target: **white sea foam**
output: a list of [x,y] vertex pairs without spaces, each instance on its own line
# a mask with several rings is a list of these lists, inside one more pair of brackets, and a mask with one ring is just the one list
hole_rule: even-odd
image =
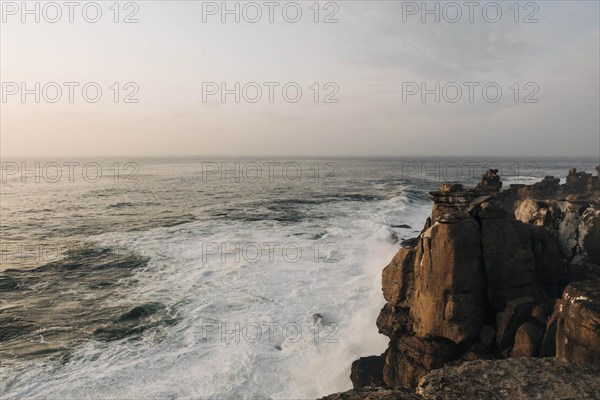
[[[109,300],[111,306],[160,302],[172,308],[180,319],[177,324],[145,331],[140,340],[123,340],[108,342],[88,341],[76,348],[66,364],[51,362],[32,364],[18,376],[10,376],[5,384],[7,397],[116,399],[134,398],[313,398],[352,387],[349,376],[351,362],[358,357],[383,353],[388,339],[378,334],[375,320],[384,301],[381,294],[380,272],[397,250],[398,244],[391,241],[390,223],[406,223],[417,229],[396,231],[400,238],[411,236],[422,224],[430,206],[407,206],[405,198],[400,196],[389,200],[322,205],[334,217],[320,222],[303,222],[275,229],[267,222],[195,222],[170,228],[161,228],[143,232],[101,235],[95,238],[98,243],[107,245],[116,240],[137,250],[150,258],[150,263],[125,282],[119,282],[127,293]],[[237,241],[297,243],[308,253],[297,262],[288,262],[277,256],[272,264],[265,257],[255,263],[229,256],[224,262],[214,257],[203,260],[203,243],[232,243]],[[316,242],[310,237],[321,234],[318,244],[334,243],[338,246],[337,263],[315,262],[310,247]],[[332,325],[320,325],[310,317],[317,312],[340,329],[334,333]],[[291,330],[284,337],[283,326],[301,328],[300,337]],[[255,336],[254,326],[262,326],[262,338],[253,343]],[[221,336],[222,323],[234,331]]]

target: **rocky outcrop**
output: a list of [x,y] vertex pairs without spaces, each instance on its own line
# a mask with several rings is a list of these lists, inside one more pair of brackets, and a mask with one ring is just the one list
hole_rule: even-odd
[[397,340],[392,340],[388,348],[383,371],[383,380],[385,385],[392,387],[397,386],[410,387],[414,387],[421,378],[433,369],[440,368],[450,361],[458,357],[456,344],[448,339],[440,338],[422,338],[412,335],[406,335]]
[[431,372],[420,383],[417,391],[424,399],[447,400],[470,400],[475,399],[502,400],[537,399],[542,400],[559,399],[596,400],[600,399],[600,369],[581,364],[571,363],[564,360],[536,358],[522,359],[487,361],[480,360],[466,363],[456,367],[448,367]]
[[322,398],[322,400],[473,400],[477,399],[496,400],[542,400],[559,399],[596,400],[600,399],[600,369],[593,366],[552,358],[515,358],[503,360],[477,360],[435,370],[423,377],[415,389],[370,387],[355,389],[342,393],[335,394]]
[[356,382],[356,386],[361,387],[371,386],[376,387],[383,385],[383,371],[385,359],[385,354],[378,356],[363,357],[353,363],[351,369],[351,381]]
[[333,394],[322,398],[321,400],[422,400],[423,398],[417,395],[411,390],[399,387],[395,388],[369,387],[351,390],[346,392]]
[[473,360],[550,355],[588,363],[597,363],[600,353],[598,283],[572,284],[562,293],[569,282],[600,276],[599,246],[600,240],[600,197],[597,177],[571,169],[566,184],[561,185],[558,179],[549,176],[534,185],[512,185],[508,190],[500,191],[502,184],[496,170],[489,170],[474,190],[457,184],[442,184],[439,191],[431,192],[434,204],[431,215],[417,239],[403,242],[403,246],[385,269],[382,276],[383,293],[386,303],[377,320],[378,331],[391,339],[383,356],[358,359],[352,366],[352,380],[356,389],[381,379],[386,387],[413,387],[432,370]]
[[545,339],[544,356],[553,356],[593,364],[600,367],[600,280],[586,281],[573,282],[566,288],[562,297],[556,304],[548,325],[548,331]]

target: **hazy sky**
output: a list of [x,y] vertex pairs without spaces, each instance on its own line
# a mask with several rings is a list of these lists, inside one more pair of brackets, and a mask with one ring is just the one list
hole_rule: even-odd
[[[441,22],[434,22],[435,15],[421,15],[422,2],[376,1],[319,2],[319,23],[315,23],[314,1],[299,1],[302,15],[296,24],[284,20],[283,2],[274,8],[274,21],[269,23],[269,8],[258,1],[263,16],[256,24],[244,20],[256,16],[256,9],[239,2],[241,21],[236,23],[233,15],[209,15],[220,3],[193,1],[137,1],[126,7],[122,2],[116,24],[112,1],[98,2],[103,15],[96,24],[83,19],[83,2],[73,10],[74,23],[69,22],[68,7],[61,6],[62,17],[55,24],[48,21],[57,18],[56,9],[40,2],[40,23],[34,21],[35,15],[21,15],[21,2],[2,2],[0,67],[3,95],[1,106],[1,155],[6,156],[194,155],[536,155],[598,156],[600,152],[600,63],[599,1],[544,1],[520,3],[517,23],[513,1],[498,2],[503,15],[494,23],[496,9],[482,1],[474,10],[472,23],[468,8],[458,1],[462,15],[456,23],[457,9],[439,2]],[[237,104],[232,93],[222,103],[220,95],[202,95],[207,82],[225,83],[229,89],[257,81],[264,95],[256,104],[246,100],[256,97],[255,86],[250,86]],[[282,86],[293,81],[303,90],[299,102],[284,101]],[[103,91],[97,103],[84,100],[82,86],[94,81]],[[439,81],[440,103],[431,92],[423,104],[420,93],[408,95],[422,84],[432,90]],[[21,97],[21,84],[35,92],[35,82],[40,82],[40,103],[35,103],[35,93]],[[137,103],[123,103],[124,97],[138,86]],[[123,18],[134,11],[139,23],[122,23]],[[64,82],[75,82],[72,104]],[[294,20],[296,7],[287,5],[285,17]],[[338,87],[335,104],[322,101]],[[334,11],[338,23],[323,23],[323,19]],[[85,17],[95,19],[95,7],[87,6]],[[271,104],[267,82],[276,82]],[[499,102],[492,103],[496,88],[503,89]],[[52,82],[61,87],[62,97],[55,104],[56,89]],[[472,103],[465,82],[474,82]],[[115,81],[120,89],[118,103],[114,103]],[[458,93],[456,87],[462,89],[462,98],[452,104]],[[296,94],[293,87],[286,92],[291,98]],[[315,81],[320,89],[315,103]],[[487,84],[488,101],[481,90]],[[527,16],[538,23],[523,23]],[[87,89],[91,99],[96,89]]]

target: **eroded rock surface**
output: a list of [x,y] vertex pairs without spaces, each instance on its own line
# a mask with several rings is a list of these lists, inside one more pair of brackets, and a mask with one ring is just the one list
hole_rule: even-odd
[[333,394],[322,398],[321,400],[422,400],[423,398],[417,395],[411,390],[404,388],[386,388],[378,387],[376,388],[367,387],[359,389],[354,389],[346,392]]
[[541,358],[520,358],[503,360],[487,361],[479,360],[465,363],[455,367],[447,367],[433,371],[423,378],[417,390],[423,399],[440,400],[470,400],[475,399],[498,400],[524,400],[537,399],[541,400],[558,399],[596,400],[600,399],[600,370],[592,366],[568,362],[564,360]]
[[546,340],[554,343],[554,348],[550,347],[547,355],[557,355],[555,357],[593,364],[600,367],[600,280],[593,281],[572,282],[565,290],[562,298],[557,302],[552,316],[548,325],[549,331]]
[[322,398],[322,400],[556,400],[600,400],[600,369],[594,366],[553,358],[513,358],[504,360],[477,360],[464,363],[458,366],[448,366],[430,372],[421,379],[417,388],[413,389],[398,387],[392,388],[368,387],[335,394]]
[[502,184],[496,170],[489,170],[474,190],[458,184],[442,184],[439,191],[431,192],[433,204],[432,214],[418,237],[405,243],[382,273],[383,296],[387,302],[377,320],[378,331],[390,338],[388,349],[378,358],[358,360],[353,366],[352,380],[355,388],[371,384],[381,377],[385,386],[415,387],[420,379],[433,370],[478,359],[500,359],[510,357],[555,356],[593,364],[600,361],[599,309],[600,247],[600,195],[597,176],[571,170],[565,185],[552,176],[532,185],[511,185],[509,189],[500,192]]

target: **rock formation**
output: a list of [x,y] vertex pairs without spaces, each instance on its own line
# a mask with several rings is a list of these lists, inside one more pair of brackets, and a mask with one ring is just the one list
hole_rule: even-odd
[[598,177],[571,169],[564,185],[552,176],[532,185],[513,185],[501,192],[502,184],[496,170],[488,171],[474,190],[455,184],[442,184],[439,191],[431,192],[434,203],[431,216],[418,238],[406,242],[382,273],[383,294],[386,302],[377,320],[379,332],[391,338],[386,352],[380,356],[358,359],[352,366],[352,380],[356,390],[368,385],[413,388],[432,370],[473,360],[552,356],[600,366],[600,193]]
[[600,369],[587,365],[569,362],[565,360],[536,358],[488,361],[480,360],[466,363],[457,367],[446,367],[432,372],[421,381],[417,390],[423,399],[450,400],[465,400],[480,399],[499,400],[538,399],[542,400],[561,399],[596,400],[600,398]]
[[594,366],[552,358],[515,358],[504,360],[478,360],[464,363],[458,366],[445,367],[431,372],[421,379],[416,390],[399,387],[389,388],[366,387],[324,397],[322,400],[474,400],[478,399],[497,400],[526,400],[537,399],[542,400],[559,399],[600,400],[600,369]]

